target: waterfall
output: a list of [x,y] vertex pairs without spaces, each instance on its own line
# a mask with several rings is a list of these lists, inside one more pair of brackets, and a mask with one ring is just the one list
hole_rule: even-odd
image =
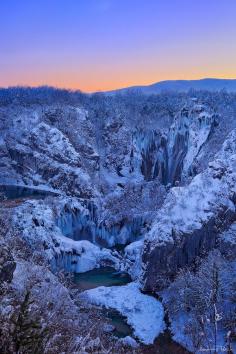
[[187,177],[193,170],[193,163],[203,145],[207,140],[213,129],[217,116],[203,105],[195,104],[190,107],[185,107],[176,115],[173,123],[166,136],[158,130],[137,130],[133,135],[133,149],[130,157],[131,171],[141,172],[145,180],[149,181],[154,179],[159,178],[160,182],[165,185],[169,184],[174,185],[176,181],[181,181],[183,177]]
[[134,133],[133,138],[133,143],[134,147],[131,158],[131,162],[132,170],[137,170],[143,174],[145,180],[149,181],[154,179],[158,177],[163,184],[167,184],[167,174],[168,162],[167,145],[166,138],[158,131],[153,130],[149,131],[138,130]]
[[77,270],[77,265],[79,256],[70,252],[65,252],[61,251],[61,252],[51,259],[51,268],[53,272],[55,272],[59,270],[64,270],[68,272],[76,272]]
[[123,222],[122,225],[118,224],[113,226],[109,228],[103,223],[98,225],[96,213],[96,209],[90,204],[90,211],[87,210],[83,211],[76,209],[64,210],[56,220],[56,224],[61,230],[64,236],[68,237],[76,241],[81,240],[87,240],[95,244],[105,247],[112,247],[118,244],[126,244],[134,241],[139,238],[144,221],[142,217],[136,217],[131,221],[127,222]]

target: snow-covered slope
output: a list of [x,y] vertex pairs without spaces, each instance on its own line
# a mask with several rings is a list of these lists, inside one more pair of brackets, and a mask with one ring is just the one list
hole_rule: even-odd
[[235,141],[236,133],[235,129],[230,135],[213,162],[209,163],[207,170],[195,177],[188,186],[172,188],[163,206],[156,216],[150,231],[146,236],[143,256],[143,260],[145,267],[144,278],[145,286],[148,290],[162,287],[168,279],[174,276],[180,268],[193,263],[197,257],[215,247],[218,233],[222,230],[227,229],[232,222],[236,219],[235,204],[236,180],[236,146]]
[[117,310],[127,318],[127,322],[131,325],[134,330],[134,335],[140,339],[144,344],[151,344],[154,340],[165,328],[164,319],[164,310],[160,302],[152,297],[141,293],[137,283],[131,283],[125,286],[114,287],[99,287],[95,289],[88,290],[81,294],[81,297],[84,298],[94,304],[104,306],[107,308],[112,308]]

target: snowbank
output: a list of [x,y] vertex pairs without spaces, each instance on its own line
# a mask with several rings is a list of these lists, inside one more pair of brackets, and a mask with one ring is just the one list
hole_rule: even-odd
[[104,306],[107,308],[112,308],[118,311],[127,318],[127,322],[134,330],[134,335],[138,337],[144,344],[151,344],[155,339],[164,329],[164,310],[162,305],[159,301],[152,297],[141,293],[138,284],[133,282],[125,286],[101,287],[85,291],[80,296],[94,304]]

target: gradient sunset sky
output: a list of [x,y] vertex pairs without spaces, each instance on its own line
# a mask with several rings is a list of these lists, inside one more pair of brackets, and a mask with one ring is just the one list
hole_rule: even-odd
[[205,77],[236,78],[236,0],[0,0],[0,86],[27,85],[50,85],[87,91],[106,90],[135,85],[141,85],[169,79],[193,79]]

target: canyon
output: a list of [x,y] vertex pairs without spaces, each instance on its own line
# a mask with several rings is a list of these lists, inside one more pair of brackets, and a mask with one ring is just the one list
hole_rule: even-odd
[[[146,345],[153,345],[157,337],[170,332],[173,340],[182,345],[182,353],[199,350],[186,328],[178,329],[176,323],[192,316],[192,311],[183,311],[179,316],[169,311],[168,302],[171,286],[176,285],[182,271],[198,272],[202,263],[215,252],[219,252],[228,266],[232,267],[232,279],[235,274],[235,252],[228,253],[228,249],[234,250],[236,236],[233,226],[236,219],[236,120],[236,102],[234,93],[204,91],[181,93],[164,93],[157,95],[143,95],[139,93],[129,93],[122,95],[85,94],[60,90],[39,88],[35,89],[16,88],[0,91],[0,185],[1,213],[9,224],[2,229],[1,242],[5,250],[1,267],[9,284],[23,294],[26,288],[27,274],[41,272],[40,282],[50,284],[53,293],[55,288],[64,294],[65,302],[79,323],[79,316],[76,301],[94,311],[93,306],[112,308],[125,317],[134,332],[120,341],[118,352],[133,350],[144,353]],[[73,274],[82,274],[109,266],[115,271],[130,277],[130,284],[100,287],[83,291],[73,297],[74,285],[61,284],[59,274],[63,273],[67,279]],[[219,343],[225,345],[226,327],[220,326]],[[224,303],[230,301],[230,309],[234,309],[234,301],[227,298]],[[150,328],[145,326],[145,317],[150,319]],[[5,292],[3,302],[7,302],[8,292]],[[22,269],[27,269],[23,282]]]

